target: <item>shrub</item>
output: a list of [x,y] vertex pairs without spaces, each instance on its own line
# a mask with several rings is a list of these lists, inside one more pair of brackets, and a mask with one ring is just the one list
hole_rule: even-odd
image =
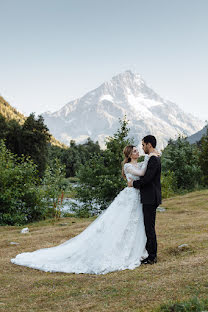
[[161,176],[161,180],[162,198],[164,199],[173,196],[175,193],[176,185],[176,181],[175,177],[174,172],[168,171],[164,174],[163,172]]
[[69,184],[66,178],[65,177],[65,166],[61,164],[60,160],[56,159],[54,161],[50,163],[50,168],[48,165],[45,171],[45,174],[42,181],[42,187],[44,191],[44,196],[48,207],[47,216],[58,217],[60,217],[61,213],[61,210],[63,203],[64,192],[67,187],[69,190]]
[[43,199],[43,192],[39,186],[39,180],[37,166],[32,162],[30,158],[18,157],[9,151],[6,147],[4,142],[0,141],[0,225],[8,224],[10,225],[21,224],[42,219],[45,214],[45,203]]

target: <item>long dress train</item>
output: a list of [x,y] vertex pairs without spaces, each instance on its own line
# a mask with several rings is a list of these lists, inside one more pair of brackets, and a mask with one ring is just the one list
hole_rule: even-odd
[[[145,248],[146,242],[145,228],[144,228],[142,207],[139,190],[132,187],[125,187],[118,195],[105,211],[82,232],[75,237],[70,239],[62,244],[54,247],[41,249],[31,252],[24,252],[11,259],[12,263],[48,272],[82,273],[95,274],[105,274],[109,272],[127,269],[133,269],[137,267],[141,264],[141,259],[148,256],[147,252]],[[124,165],[124,170],[126,177],[135,180],[140,176],[144,175],[149,157],[147,156],[144,161],[136,166],[129,163]]]

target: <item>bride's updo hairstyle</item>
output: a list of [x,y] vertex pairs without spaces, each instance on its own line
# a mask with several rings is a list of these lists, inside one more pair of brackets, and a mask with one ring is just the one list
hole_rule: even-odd
[[124,178],[125,180],[126,178],[124,171],[124,165],[125,163],[129,163],[131,160],[131,155],[133,151],[133,148],[136,146],[132,145],[129,145],[125,147],[123,151],[123,153],[125,157],[122,163],[122,175]]

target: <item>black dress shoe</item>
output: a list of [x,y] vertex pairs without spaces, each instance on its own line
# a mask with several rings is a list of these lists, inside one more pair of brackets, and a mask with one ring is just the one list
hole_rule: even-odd
[[148,259],[148,257],[146,258],[142,260],[141,259],[141,264],[144,264]]
[[148,258],[147,258],[143,260],[142,259],[141,264],[152,264],[150,265],[157,263],[157,258],[152,259]]

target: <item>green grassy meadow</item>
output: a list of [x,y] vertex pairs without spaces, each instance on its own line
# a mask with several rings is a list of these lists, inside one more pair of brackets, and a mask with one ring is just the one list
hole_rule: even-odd
[[[71,217],[63,218],[58,221],[48,220],[27,225],[31,231],[27,234],[20,234],[22,227],[0,226],[0,311],[57,311],[70,311],[74,312],[89,311],[160,311],[162,305],[170,302],[185,301],[196,296],[199,300],[208,299],[208,190],[203,190],[164,200],[162,206],[166,208],[166,212],[157,212],[158,264],[140,267],[134,270],[128,270],[101,275],[72,274],[58,273],[48,273],[12,264],[9,260],[19,253],[57,245],[80,233],[91,223],[94,218],[82,219]],[[183,244],[189,245],[180,249],[177,247]],[[10,245],[14,241],[19,245]]]

